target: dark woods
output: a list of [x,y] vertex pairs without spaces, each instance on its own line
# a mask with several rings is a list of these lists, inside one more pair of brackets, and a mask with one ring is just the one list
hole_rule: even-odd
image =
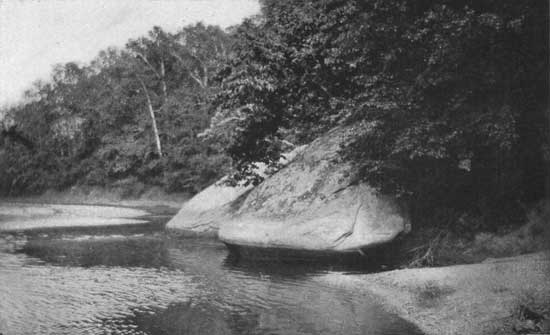
[[224,88],[217,103],[222,108],[213,119],[213,127],[223,128],[224,123],[216,120],[222,112],[238,121],[228,150],[245,177],[248,173],[247,163],[254,161],[275,162],[287,142],[304,143],[333,126],[361,122],[370,130],[342,152],[357,165],[361,177],[384,193],[396,195],[410,207],[413,217],[434,223],[475,225],[484,228],[520,220],[527,205],[542,198],[549,186],[548,51],[548,2],[539,0],[522,2],[512,1],[334,1],[264,1],[263,16],[243,23],[237,30],[234,51],[237,56],[224,76]]
[[550,151],[548,107],[548,2],[544,0],[521,1],[461,0],[270,1],[263,0],[262,13],[225,32],[217,28],[203,25],[189,26],[172,35],[154,27],[148,36],[130,41],[123,50],[104,50],[90,65],[65,64],[55,67],[50,81],[37,83],[27,93],[25,103],[8,111],[0,141],[0,189],[5,194],[39,192],[49,188],[62,189],[76,184],[103,185],[128,180],[164,187],[167,191],[197,192],[233,167],[235,179],[261,180],[250,167],[255,161],[276,165],[281,153],[308,142],[332,127],[361,122],[369,130],[341,153],[358,166],[359,176],[384,193],[395,194],[409,205],[413,215],[483,226],[520,220],[525,206],[543,198],[550,187],[549,172]]

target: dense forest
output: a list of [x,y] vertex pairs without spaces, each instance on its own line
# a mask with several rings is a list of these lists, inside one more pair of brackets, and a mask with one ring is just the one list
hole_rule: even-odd
[[543,198],[550,187],[549,169],[550,157],[548,86],[548,1],[476,0],[370,0],[358,1],[326,0],[315,1],[263,0],[261,13],[226,31],[201,24],[188,26],[173,34],[156,27],[146,36],[128,42],[125,48],[104,50],[88,65],[69,63],[55,66],[50,81],[36,83],[27,92],[23,103],[6,111],[0,143],[0,191],[5,194],[34,193],[77,185],[107,185],[123,181],[162,186],[167,191],[196,192],[220,176],[233,170],[234,180],[262,181],[252,168],[256,161],[276,165],[282,153],[297,145],[307,143],[332,127],[361,122],[369,130],[341,153],[358,167],[358,180],[365,180],[383,193],[391,194],[404,201],[414,217],[428,216],[434,220],[487,227],[497,222],[520,221],[526,206]]
[[228,164],[228,159],[219,146],[198,139],[196,135],[207,127],[212,113],[211,98],[219,89],[219,84],[212,79],[229,56],[231,36],[217,27],[198,24],[185,27],[173,35],[155,26],[147,36],[129,41],[123,49],[110,48],[102,52],[88,65],[73,63],[61,64],[54,67],[49,82],[37,81],[25,94],[25,102],[5,112],[0,155],[0,190],[5,194],[37,193],[50,189],[63,189],[73,185],[107,186],[118,183],[148,186],[157,185],[169,192],[180,191],[194,193],[218,178]]

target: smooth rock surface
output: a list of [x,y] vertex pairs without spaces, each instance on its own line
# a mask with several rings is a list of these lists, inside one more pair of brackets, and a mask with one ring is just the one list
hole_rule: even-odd
[[219,228],[220,223],[231,218],[235,211],[237,199],[246,196],[247,192],[252,189],[252,185],[245,186],[239,185],[232,187],[224,185],[223,182],[226,177],[222,179],[200,192],[184,204],[181,209],[166,225],[166,229],[176,234],[188,236],[215,237]]
[[375,195],[371,187],[358,181],[354,167],[349,163],[343,161],[339,154],[341,147],[355,138],[362,132],[368,130],[368,125],[336,128],[314,141],[287,166],[266,180],[250,192],[237,212],[226,222],[221,225],[218,236],[224,242],[233,246],[275,248],[339,252],[351,252],[389,242],[406,229],[407,222],[392,199]]
[[[228,186],[223,183],[227,176],[226,176],[197,194],[183,205],[179,212],[167,223],[166,229],[178,235],[197,237],[216,237],[220,224],[230,220],[232,216],[238,209],[249,192],[253,187],[252,185],[244,186],[242,183],[234,187]],[[289,153],[284,155],[285,157],[280,163],[285,164],[292,160],[304,147],[298,147]],[[264,174],[266,168],[264,164],[258,163],[257,170],[259,174]]]

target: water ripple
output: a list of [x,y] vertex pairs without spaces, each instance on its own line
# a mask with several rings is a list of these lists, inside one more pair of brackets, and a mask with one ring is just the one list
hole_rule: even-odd
[[318,271],[304,271],[304,267],[288,267],[271,264],[236,265],[228,262],[225,248],[219,242],[171,239],[158,232],[119,229],[108,234],[103,231],[69,232],[0,235],[0,334],[151,334],[159,335],[202,334],[418,334],[417,329],[385,311],[364,297],[342,290],[322,286],[311,279]]

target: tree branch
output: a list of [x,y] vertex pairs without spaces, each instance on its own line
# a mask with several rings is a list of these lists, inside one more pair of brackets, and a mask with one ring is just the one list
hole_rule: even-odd
[[144,55],[138,52],[135,52],[137,58],[139,58],[154,72],[157,77],[157,78],[162,79],[162,77],[159,73],[152,65],[147,59]]
[[170,52],[171,55],[175,58],[184,66],[188,73],[190,77],[194,80],[203,88],[207,87],[206,86],[202,80],[201,81],[200,77],[192,73],[192,72],[186,65],[184,60],[181,56],[174,52]]

